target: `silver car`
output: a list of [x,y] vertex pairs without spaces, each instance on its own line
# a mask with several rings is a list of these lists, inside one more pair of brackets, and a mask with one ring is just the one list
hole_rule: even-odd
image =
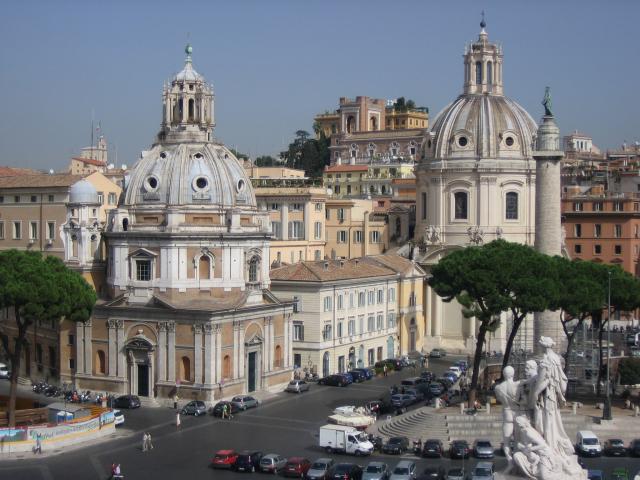
[[457,467],[459,468],[450,468],[447,473],[446,478],[446,480],[465,480],[466,478],[465,474],[464,469]]
[[494,467],[492,462],[479,462],[473,470],[471,480],[494,480]]
[[370,462],[363,470],[362,480],[387,480],[390,474],[389,469],[387,464],[383,462]]
[[482,439],[474,440],[473,448],[473,452],[475,457],[480,459],[481,458],[494,458],[494,449],[492,445],[489,440]]
[[392,471],[389,480],[414,480],[417,474],[416,471],[416,466],[415,462],[408,460],[401,460],[395,467]]
[[260,471],[265,472],[277,474],[284,469],[287,459],[277,454],[269,453],[261,458],[259,465]]
[[285,389],[286,392],[301,393],[304,391],[308,391],[309,389],[309,384],[303,380],[291,380]]
[[334,464],[334,460],[330,458],[317,458],[311,465],[308,471],[307,470],[306,478],[310,480],[325,480],[329,478],[329,471]]
[[249,408],[253,408],[259,406],[259,401],[251,396],[244,395],[240,395],[232,398],[231,403],[235,404],[236,407],[240,410],[245,410]]

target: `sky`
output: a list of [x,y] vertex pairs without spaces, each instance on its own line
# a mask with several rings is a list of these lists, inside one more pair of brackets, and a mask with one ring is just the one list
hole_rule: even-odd
[[464,46],[478,37],[481,10],[485,11],[489,40],[503,44],[505,94],[520,103],[537,121],[541,116],[544,87],[551,86],[555,117],[564,135],[576,129],[593,136],[595,144],[604,149],[640,141],[638,83],[640,76],[640,42],[637,37],[640,2],[632,0],[443,1],[413,0],[241,0],[229,1],[99,0],[20,1],[3,3],[0,30],[0,165],[59,170],[66,168],[69,158],[91,143],[91,122],[100,123],[109,144],[109,161],[131,166],[152,143],[160,124],[162,84],[183,67],[185,43],[192,43],[194,68],[215,86],[216,137],[227,145],[251,156],[276,155],[287,147],[297,129],[312,131],[313,115],[337,108],[340,97],[366,96],[390,99],[402,96],[430,109],[432,122],[439,111],[462,92]]

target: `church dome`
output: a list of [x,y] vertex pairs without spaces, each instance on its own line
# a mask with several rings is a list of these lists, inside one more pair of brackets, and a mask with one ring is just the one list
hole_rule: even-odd
[[222,208],[237,207],[256,207],[256,199],[251,183],[239,161],[225,146],[212,142],[203,143],[157,144],[143,156],[132,169],[126,188],[124,205],[159,205],[173,206],[200,205],[217,206]]
[[70,186],[69,197],[69,204],[99,204],[101,203],[98,198],[98,193],[94,186],[89,181],[82,179]]
[[191,55],[193,50],[190,44],[185,47],[185,52],[187,56],[184,68],[174,76],[173,81],[176,82],[204,82],[204,77],[197,72],[193,67],[191,59]]

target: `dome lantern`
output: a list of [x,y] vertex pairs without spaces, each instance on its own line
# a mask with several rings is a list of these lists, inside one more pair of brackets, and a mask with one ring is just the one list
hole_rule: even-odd
[[502,67],[503,56],[501,46],[489,42],[487,33],[485,29],[486,25],[483,12],[482,20],[480,24],[481,28],[477,41],[468,46],[464,55],[464,63],[465,67],[464,74],[464,94],[484,94],[503,95]]

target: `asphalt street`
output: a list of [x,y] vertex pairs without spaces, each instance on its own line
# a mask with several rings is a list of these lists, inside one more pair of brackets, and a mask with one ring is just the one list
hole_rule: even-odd
[[[210,463],[215,451],[222,449],[253,449],[290,456],[302,456],[311,459],[329,456],[317,446],[319,427],[326,423],[326,417],[336,407],[342,405],[358,405],[377,398],[403,377],[415,375],[410,368],[402,372],[344,388],[313,385],[310,391],[302,394],[279,393],[259,407],[236,415],[233,420],[222,420],[209,415],[201,417],[182,417],[182,429],[177,431],[175,425],[175,411],[167,408],[143,408],[125,412],[126,425],[113,440],[41,457],[26,456],[22,459],[0,461],[0,477],[13,480],[60,479],[105,479],[109,477],[110,466],[113,462],[120,463],[125,479],[229,479],[241,476],[258,477],[264,474],[244,474],[210,469]],[[601,469],[608,473],[614,468],[624,466],[633,474],[640,470],[640,459],[620,459],[599,458],[584,460],[587,467]],[[397,456],[377,454],[367,458],[361,458],[345,455],[329,455],[339,462],[354,462],[363,465],[373,460],[386,461],[391,468],[401,459]],[[442,464],[447,468],[452,464],[463,466],[462,461],[417,459],[408,453],[404,457],[415,459],[421,473],[427,465]],[[441,373],[456,357],[447,357],[441,360],[432,360],[430,370]],[[154,449],[149,452],[141,452],[142,435],[145,430],[151,432]],[[464,460],[464,466],[469,472],[478,460]],[[504,466],[504,458],[496,457],[495,461],[498,468]]]

